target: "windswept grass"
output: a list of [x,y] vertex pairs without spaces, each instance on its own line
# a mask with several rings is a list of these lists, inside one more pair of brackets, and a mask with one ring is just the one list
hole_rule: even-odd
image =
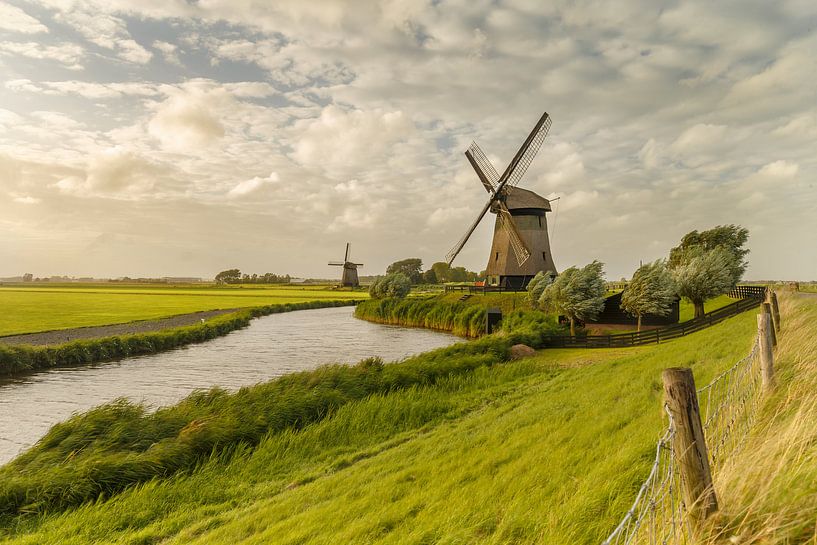
[[64,365],[78,365],[159,352],[185,345],[209,340],[247,326],[253,318],[270,314],[300,310],[353,305],[355,300],[328,300],[263,306],[218,316],[200,324],[145,333],[74,341],[55,346],[4,345],[0,342],[0,376],[8,376],[24,372]]
[[802,295],[778,291],[783,317],[775,363],[778,384],[775,392],[765,400],[761,415],[743,449],[735,453],[715,476],[715,485],[722,511],[713,521],[712,537],[707,543],[774,544],[817,544],[817,295]]
[[[82,416],[52,431],[52,436],[18,461],[0,471],[0,484],[18,477],[38,518],[17,507],[3,525],[8,543],[200,543],[205,544],[294,543],[539,543],[551,545],[597,544],[611,530],[629,506],[650,465],[655,441],[665,425],[661,402],[660,372],[667,366],[692,366],[698,382],[706,382],[748,351],[755,331],[754,314],[750,312],[668,344],[608,351],[546,350],[531,358],[507,363],[507,346],[520,341],[535,345],[538,331],[524,327],[509,335],[488,337],[380,367],[374,360],[346,369],[332,367],[291,377],[292,396],[279,380],[228,396],[215,392],[196,396],[147,423],[148,416],[130,407],[106,409],[128,417]],[[128,462],[148,458],[149,446],[141,453],[129,448],[156,440],[139,435],[144,427],[166,431],[167,445],[201,444],[200,457],[184,471],[120,489],[76,508],[64,509],[60,503],[40,504],[35,500],[54,478],[70,485],[65,495],[109,474],[108,460]],[[259,431],[259,436],[207,446],[206,439],[224,434],[223,425]],[[309,405],[317,420],[302,419],[293,408],[334,400],[343,401],[322,412]],[[280,427],[253,426],[265,419],[271,422],[283,411],[297,424]],[[360,385],[380,385],[368,395],[344,394],[347,385],[364,394]],[[142,464],[132,464],[126,471],[143,471]]]

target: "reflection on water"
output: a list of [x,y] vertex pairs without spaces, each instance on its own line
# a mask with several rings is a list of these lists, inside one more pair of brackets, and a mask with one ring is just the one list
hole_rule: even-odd
[[192,391],[216,385],[231,389],[267,380],[284,374],[313,368],[324,363],[354,363],[366,357],[377,355],[388,361],[458,342],[458,337],[432,331],[374,324],[353,318],[352,306],[277,314],[254,320],[249,327],[214,340],[158,354],[87,366],[54,369],[0,382],[0,464],[6,462],[24,449],[34,444],[53,424],[65,420],[72,414],[121,397],[158,406],[175,403]]

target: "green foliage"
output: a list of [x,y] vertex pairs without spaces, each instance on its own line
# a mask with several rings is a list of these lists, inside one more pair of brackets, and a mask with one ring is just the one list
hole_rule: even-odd
[[733,272],[734,256],[722,246],[718,246],[711,250],[707,250],[700,246],[691,246],[683,251],[679,263],[672,270],[672,274],[680,295],[690,300],[695,306],[695,318],[704,315],[704,302],[708,299],[725,293],[734,287],[734,277]]
[[423,273],[423,283],[428,284],[438,284],[438,279],[433,269],[429,269]]
[[750,251],[744,247],[748,239],[748,230],[735,224],[717,226],[707,231],[699,232],[695,230],[685,235],[678,246],[671,249],[668,264],[670,269],[674,269],[689,262],[690,255],[687,251],[698,246],[705,252],[720,247],[726,250],[731,256],[729,264],[732,281],[732,286],[736,285],[741,279],[747,267],[746,257]]
[[262,306],[216,317],[201,324],[146,333],[75,341],[55,346],[7,345],[0,343],[0,376],[8,376],[24,372],[58,366],[85,364],[139,355],[150,354],[193,343],[202,342],[247,326],[252,318],[289,311],[352,305],[357,301],[341,301],[329,300]]
[[480,278],[480,274],[472,271],[468,271],[465,267],[451,267],[445,262],[435,262],[432,266],[429,272],[433,272],[436,278],[437,282],[443,283],[450,282],[470,282],[478,280]]
[[411,290],[411,281],[404,273],[392,273],[378,279],[372,283],[369,289],[369,296],[375,299],[380,299],[389,297],[398,298],[405,298]]
[[575,334],[575,321],[593,319],[603,310],[606,290],[606,286],[603,277],[603,263],[595,261],[580,269],[576,267],[572,267],[564,271],[549,285],[544,289],[539,300],[539,306],[550,312],[557,312],[566,316],[571,321],[571,334]]
[[237,269],[231,269],[219,272],[215,277],[216,284],[236,284],[240,282],[241,278],[241,274],[240,270],[236,268]]
[[386,270],[387,275],[401,273],[410,279],[411,284],[419,284],[422,280],[422,260],[419,258],[410,258],[395,262],[388,266]]
[[642,315],[649,314],[660,316],[665,316],[669,313],[676,298],[677,289],[672,276],[663,260],[656,260],[655,262],[642,265],[634,274],[632,279],[622,294],[621,307],[630,314],[638,317],[638,325],[640,329]]
[[549,272],[547,273],[540,271],[534,277],[527,286],[527,297],[532,307],[536,308],[544,290],[553,280],[553,275]]

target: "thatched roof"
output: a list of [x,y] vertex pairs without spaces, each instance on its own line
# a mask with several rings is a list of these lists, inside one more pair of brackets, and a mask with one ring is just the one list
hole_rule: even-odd
[[516,186],[505,199],[506,206],[509,210],[520,209],[541,209],[547,211],[551,211],[551,206],[548,200],[531,191]]

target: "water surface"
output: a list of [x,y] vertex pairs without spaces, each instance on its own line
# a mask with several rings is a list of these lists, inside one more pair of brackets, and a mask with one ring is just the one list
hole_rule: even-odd
[[149,404],[154,407],[173,404],[193,391],[217,385],[232,390],[293,372],[310,369],[325,363],[354,363],[368,356],[379,356],[388,361],[459,342],[459,338],[452,335],[421,329],[381,325],[354,319],[352,306],[275,314],[254,320],[249,327],[210,341],[157,354],[86,366],[56,368],[0,382],[0,464],[6,462],[41,438],[52,425],[80,412],[120,397]]

